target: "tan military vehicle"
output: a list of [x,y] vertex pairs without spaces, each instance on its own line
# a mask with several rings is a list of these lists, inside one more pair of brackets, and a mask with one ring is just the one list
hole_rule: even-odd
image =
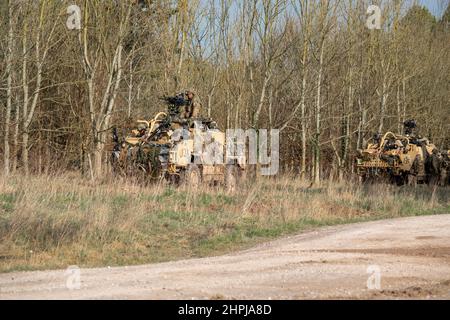
[[[136,129],[120,143],[116,137],[116,143],[121,145],[116,147],[113,153],[113,167],[115,172],[124,175],[137,175],[147,181],[154,179],[163,179],[178,184],[184,184],[195,188],[202,184],[213,185],[223,184],[229,190],[233,190],[240,179],[244,177],[245,163],[245,156],[233,157],[226,158],[226,140],[225,133],[217,129],[216,123],[209,119],[180,119],[175,112],[164,113],[160,112],[151,120],[138,120]],[[176,108],[169,108],[172,112]]]
[[363,150],[359,150],[356,159],[357,172],[363,181],[386,180],[401,185],[405,184],[428,183],[437,183],[439,179],[441,168],[441,157],[435,145],[431,143],[425,138],[419,138],[412,134],[410,130],[405,130],[406,134],[402,135],[387,132],[382,136],[378,135],[374,136],[368,143],[367,148]]
[[450,150],[449,150],[442,152],[443,161],[442,159],[441,178],[441,185],[444,186],[450,186]]

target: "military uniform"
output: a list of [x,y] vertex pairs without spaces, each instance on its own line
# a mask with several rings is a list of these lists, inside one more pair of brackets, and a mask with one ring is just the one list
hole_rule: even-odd
[[202,106],[201,102],[199,98],[196,94],[191,91],[187,91],[186,93],[188,104],[186,107],[186,118],[199,118],[201,114],[201,110]]
[[135,137],[143,137],[146,133],[148,128],[145,124],[141,123],[139,123],[137,127],[137,129],[132,130],[132,136]]

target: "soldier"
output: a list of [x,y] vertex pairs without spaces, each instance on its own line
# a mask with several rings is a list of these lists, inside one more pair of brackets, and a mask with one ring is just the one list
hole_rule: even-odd
[[187,104],[185,117],[188,118],[199,118],[201,113],[201,110],[202,106],[200,100],[196,94],[191,90],[187,90],[185,93],[187,100]]
[[417,124],[415,120],[413,119],[408,120],[404,121],[403,126],[404,124],[404,133],[405,135],[415,137],[416,135]]
[[380,143],[382,139],[382,137],[381,133],[378,132],[374,134],[372,138],[375,145],[379,146]]
[[146,135],[148,127],[143,123],[141,123],[138,125],[139,137],[142,137]]
[[187,119],[187,105],[188,103],[186,95],[183,91],[175,96],[173,102],[172,100],[173,105],[177,107],[175,119],[181,120],[183,119]]
[[137,127],[137,129],[132,130],[132,135],[135,137],[139,137],[139,138],[144,136],[145,135],[147,130],[147,126],[143,123],[139,123]]

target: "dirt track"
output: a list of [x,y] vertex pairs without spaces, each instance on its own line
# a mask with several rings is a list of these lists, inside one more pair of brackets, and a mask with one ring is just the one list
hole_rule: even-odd
[[[440,215],[389,220],[325,228],[261,245],[249,250],[218,257],[188,260],[150,265],[114,268],[80,269],[81,289],[68,290],[66,283],[68,277],[65,270],[0,274],[0,299],[106,299],[110,298],[149,299],[212,299],[223,298],[258,299],[373,298],[377,299],[394,298],[437,298],[450,299],[450,215]],[[381,288],[372,290],[367,289],[368,269],[373,270],[380,269]],[[371,279],[377,279],[375,274]]]

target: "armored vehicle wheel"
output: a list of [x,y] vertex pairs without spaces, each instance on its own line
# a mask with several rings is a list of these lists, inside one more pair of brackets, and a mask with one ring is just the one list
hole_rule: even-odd
[[362,176],[360,181],[361,181],[362,184],[370,185],[375,184],[375,180],[374,176],[373,176],[369,174],[366,174]]
[[201,178],[201,174],[200,170],[197,165],[191,164],[183,171],[183,172],[180,177],[181,181],[180,179],[181,184],[189,187],[193,189],[197,189],[200,185],[202,180]]
[[441,186],[446,186],[448,183],[450,186],[450,171],[444,168],[444,169],[441,170],[440,183]]
[[417,176],[413,174],[408,174],[406,179],[407,181],[407,185],[412,186],[416,186],[417,184]]
[[438,185],[441,177],[441,161],[438,156],[437,154],[433,153],[430,157],[429,162],[428,173],[428,177],[427,181],[429,185]]
[[440,160],[438,155],[434,153],[431,156],[431,164],[432,170],[434,175],[438,176],[440,174],[441,164],[441,160]]
[[225,169],[225,186],[227,191],[230,192],[234,192],[236,188],[238,176],[238,168],[234,165],[227,165]]
[[393,182],[398,186],[402,186],[406,184],[407,182],[407,178],[404,174],[402,175],[394,176],[393,180],[394,180]]

